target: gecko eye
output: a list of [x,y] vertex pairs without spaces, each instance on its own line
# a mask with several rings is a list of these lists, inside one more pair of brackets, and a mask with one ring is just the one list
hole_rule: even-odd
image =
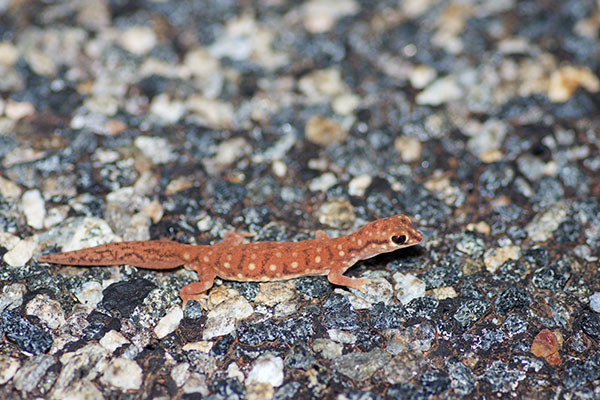
[[395,235],[391,237],[392,242],[398,245],[402,245],[406,243],[407,238],[406,235]]

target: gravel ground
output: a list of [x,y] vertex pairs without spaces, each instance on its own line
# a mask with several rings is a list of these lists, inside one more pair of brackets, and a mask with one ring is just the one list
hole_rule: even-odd
[[[364,0],[148,1],[139,0],[47,1],[0,0],[0,398],[101,399],[173,398],[180,399],[468,399],[497,398],[600,399],[600,43],[600,4],[596,1],[435,0],[377,1]],[[217,280],[203,303],[191,302],[183,309],[178,292],[197,277],[183,268],[158,272],[123,266],[85,268],[39,263],[37,255],[123,240],[167,239],[190,244],[216,244],[228,230],[253,233],[251,240],[304,240],[321,228],[331,236],[345,235],[367,222],[399,213],[408,214],[425,237],[424,244],[357,263],[347,274],[372,280],[368,293],[332,286],[323,276],[257,284]]]

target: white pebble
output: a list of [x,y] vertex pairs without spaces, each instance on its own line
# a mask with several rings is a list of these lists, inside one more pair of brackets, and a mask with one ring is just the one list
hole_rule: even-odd
[[599,313],[600,313],[600,292],[595,292],[595,293],[591,295],[589,299],[590,303],[590,307],[594,312]]
[[102,292],[103,289],[101,283],[93,281],[90,281],[83,284],[81,288],[75,295],[79,301],[82,304],[94,307],[101,301],[103,297]]
[[63,325],[65,322],[64,314],[59,302],[49,298],[45,293],[34,297],[32,300],[27,303],[25,310],[26,314],[36,316],[51,329],[56,329]]
[[127,339],[118,332],[114,330],[111,330],[105,334],[99,341],[100,345],[111,352],[113,352],[118,348],[123,345],[129,343]]
[[134,144],[144,155],[148,159],[157,164],[166,163],[174,159],[172,147],[166,139],[160,137],[140,136],[135,139]]
[[119,357],[112,360],[104,371],[104,373],[101,378],[102,382],[122,390],[137,390],[141,386],[142,380],[142,370],[135,361]]
[[123,33],[119,38],[121,46],[132,53],[137,55],[141,55],[145,54],[155,46],[157,41],[155,33],[151,28],[143,26],[134,26]]
[[394,281],[397,283],[397,297],[400,302],[404,305],[408,304],[413,299],[425,296],[425,292],[426,288],[425,282],[422,281],[415,276],[410,274],[395,273],[393,276]]
[[267,383],[274,387],[280,386],[283,382],[284,375],[283,370],[283,361],[282,359],[271,354],[264,354],[255,361],[249,374],[248,375],[248,383]]
[[21,205],[28,225],[36,229],[40,229],[43,227],[43,223],[45,215],[45,203],[40,193],[37,189],[27,191],[23,194],[22,199]]
[[172,332],[178,327],[180,322],[183,318],[183,311],[179,306],[175,306],[159,321],[154,330],[155,335],[156,334],[157,338],[161,339],[165,337]]
[[20,362],[18,359],[4,355],[0,355],[0,385],[2,385],[9,381],[13,377],[20,366]]
[[320,191],[324,192],[335,185],[338,182],[336,177],[332,172],[328,172],[312,180],[309,185],[309,189],[314,192],[316,191]]
[[37,242],[34,236],[19,241],[12,249],[5,253],[3,258],[6,263],[13,267],[24,266],[31,258],[35,249],[37,246]]
[[360,197],[364,196],[366,190],[370,185],[373,179],[369,175],[365,174],[354,178],[350,181],[348,187],[348,191],[350,195]]
[[448,76],[441,78],[434,81],[424,90],[416,96],[416,102],[420,105],[427,105],[436,106],[451,101],[460,99],[464,95],[462,90],[453,76]]

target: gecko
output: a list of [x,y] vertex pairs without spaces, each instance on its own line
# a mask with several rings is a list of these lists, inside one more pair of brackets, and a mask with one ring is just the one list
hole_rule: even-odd
[[39,256],[38,261],[56,264],[83,266],[105,266],[126,264],[146,269],[158,270],[171,269],[182,266],[197,273],[199,281],[184,286],[179,292],[184,305],[190,300],[196,300],[213,286],[216,277],[226,280],[260,282],[285,280],[308,276],[327,276],[330,283],[363,291],[368,280],[364,278],[353,278],[343,275],[356,262],[399,249],[419,244],[423,241],[423,235],[413,227],[409,218],[401,213],[393,216],[376,220],[361,227],[353,233],[332,239],[322,230],[317,231],[314,239],[292,242],[263,241],[246,243],[247,233],[227,232],[222,241],[213,245],[191,245],[165,240],[130,241],[110,243],[84,249]]

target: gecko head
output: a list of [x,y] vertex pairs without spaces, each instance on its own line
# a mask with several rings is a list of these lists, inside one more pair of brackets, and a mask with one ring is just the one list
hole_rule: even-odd
[[369,258],[381,253],[385,253],[394,251],[398,249],[416,245],[422,242],[423,238],[422,234],[413,227],[409,218],[403,214],[399,214],[394,216],[377,220],[370,223],[359,229],[355,234],[355,241],[362,245],[361,258]]

